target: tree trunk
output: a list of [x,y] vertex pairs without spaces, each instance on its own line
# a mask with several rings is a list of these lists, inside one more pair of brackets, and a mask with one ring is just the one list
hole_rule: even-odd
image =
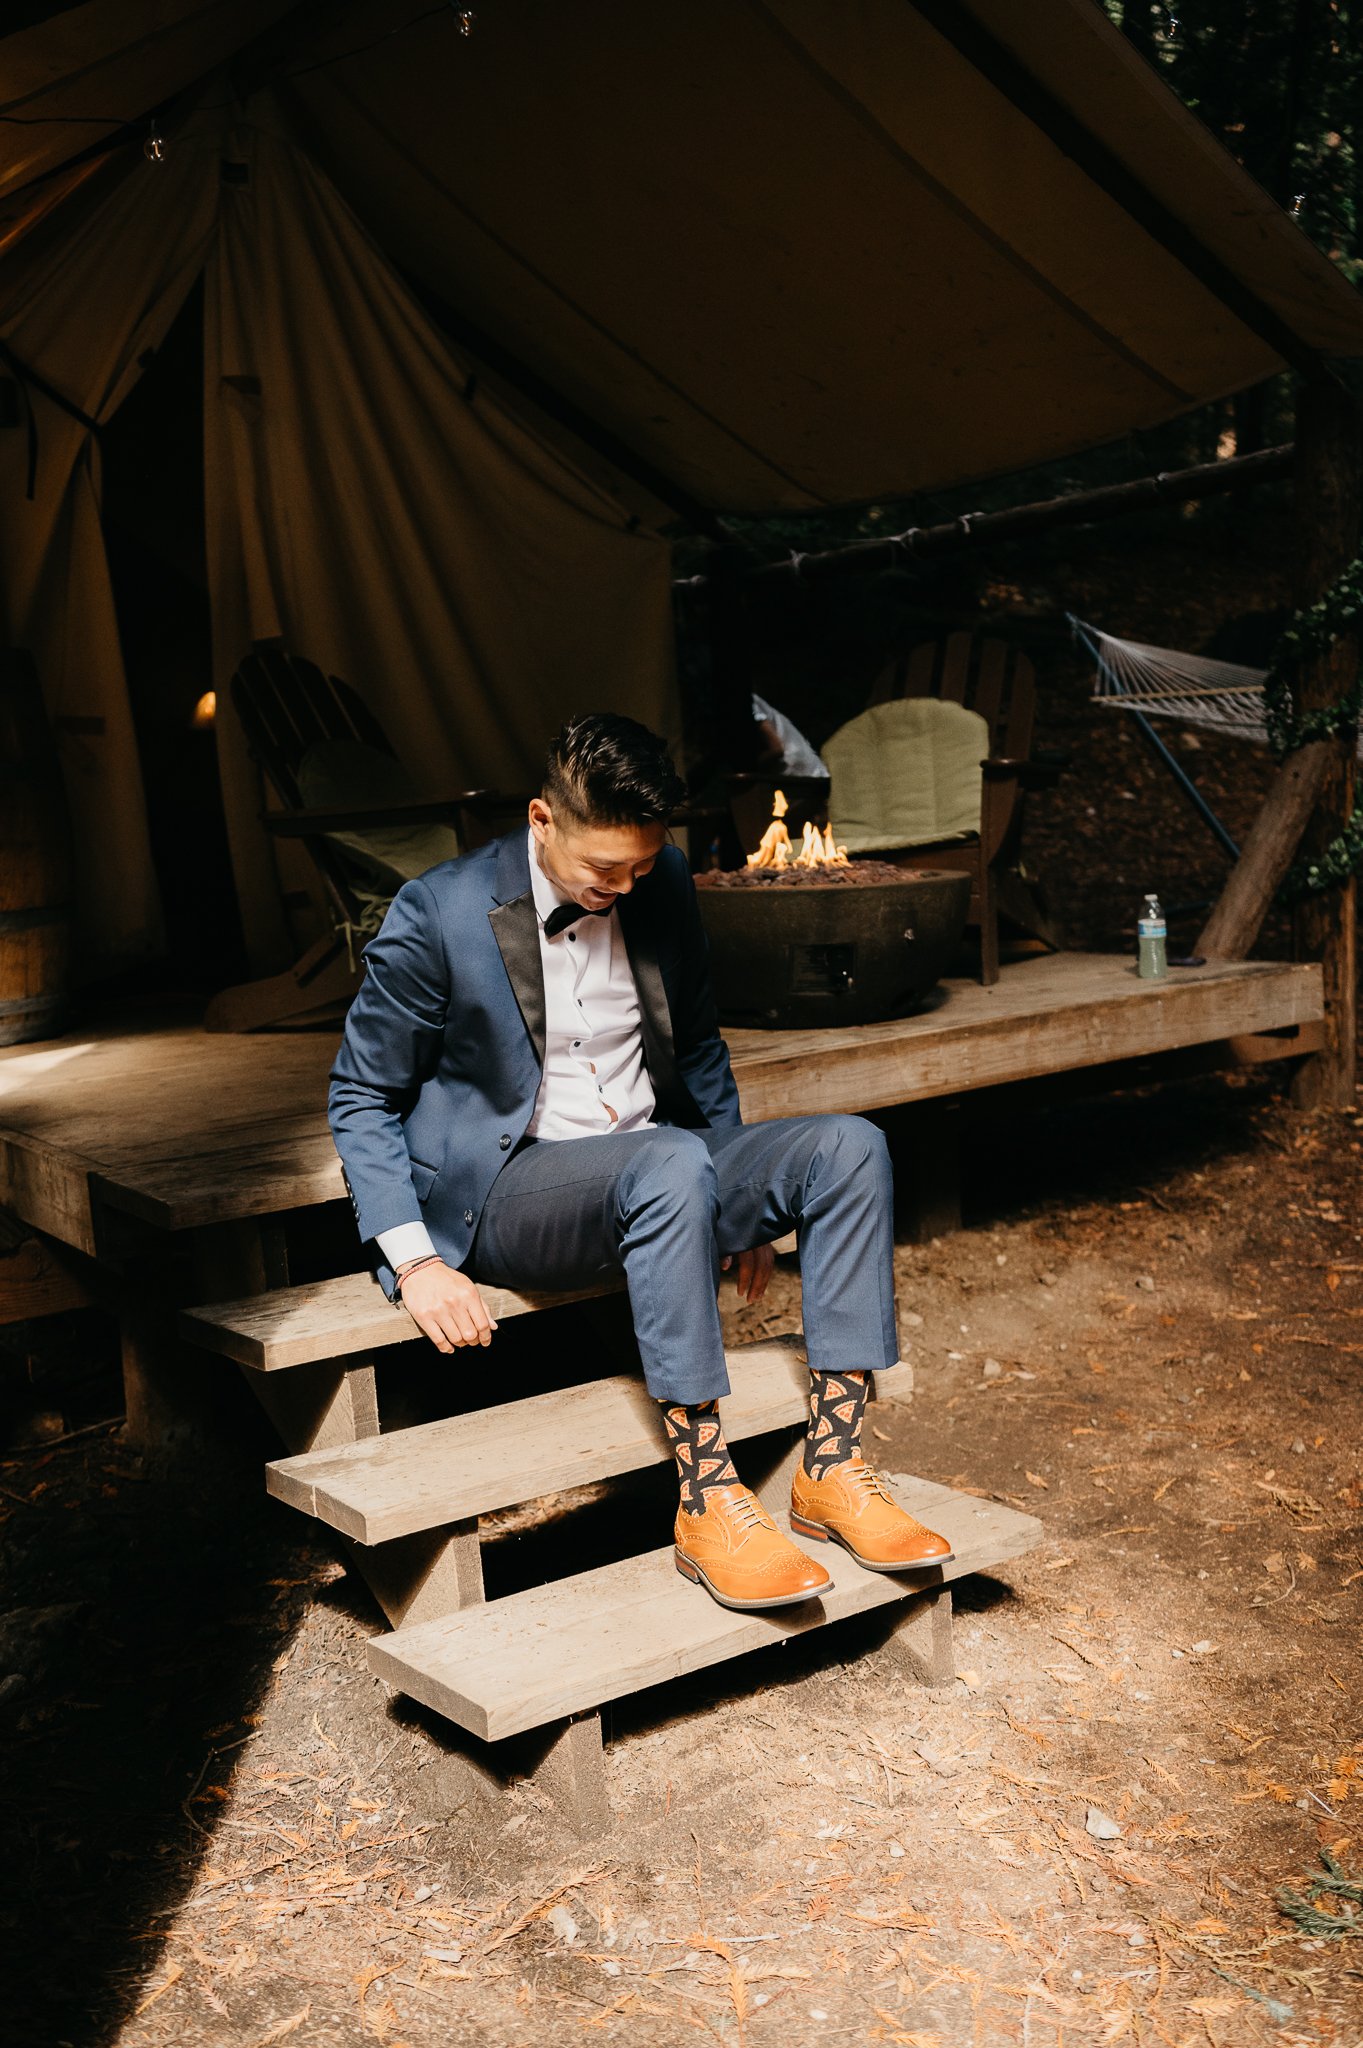
[[[1303,382],[1298,398],[1295,491],[1296,522],[1295,601],[1300,607],[1312,604],[1360,550],[1360,451],[1358,406],[1352,394],[1336,379],[1323,373]],[[1321,960],[1325,976],[1325,1046],[1302,1065],[1294,1083],[1293,1098],[1300,1107],[1353,1105],[1356,1051],[1357,889],[1353,879],[1304,900],[1294,915],[1294,950],[1298,958]],[[1318,856],[1349,822],[1354,810],[1356,732],[1350,731],[1326,743],[1330,754],[1321,789],[1301,844],[1304,857]],[[1340,635],[1322,654],[1306,659],[1297,678],[1297,704],[1304,711],[1329,704],[1352,688],[1359,668],[1359,634],[1356,629]]]

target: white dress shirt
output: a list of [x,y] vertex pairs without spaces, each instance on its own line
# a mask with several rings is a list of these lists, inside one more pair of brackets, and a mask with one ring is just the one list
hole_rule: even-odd
[[[616,911],[600,916],[589,913],[550,939],[544,922],[559,905],[573,900],[542,869],[535,835],[528,833],[532,896],[538,923],[545,998],[545,1055],[543,1073],[527,1134],[548,1141],[646,1128],[652,1123],[657,1101],[644,1062],[639,999]],[[425,1223],[415,1221],[378,1234],[377,1244],[391,1267],[435,1254]]]

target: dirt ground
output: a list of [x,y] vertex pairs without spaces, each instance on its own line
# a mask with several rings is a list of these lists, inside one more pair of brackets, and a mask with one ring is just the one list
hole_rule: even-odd
[[[619,1704],[607,1718],[614,1831],[585,1845],[524,1775],[488,1800],[416,1716],[364,1674],[364,1642],[381,1624],[365,1593],[301,1519],[260,1499],[261,1442],[223,1447],[222,1470],[191,1470],[191,1497],[170,1494],[120,1439],[109,1329],[90,1316],[44,1327],[15,1367],[34,1408],[0,1461],[1,2039],[33,2048],[433,2048],[718,2041],[739,2048],[849,2041],[945,2048],[1094,2041],[1191,2048],[1363,2044],[1363,1951],[1343,1895],[1341,1933],[1314,1936],[1280,1909],[1283,1888],[1304,1896],[1328,1856],[1363,1881],[1362,1428],[1355,1388],[1363,1350],[1362,1115],[1294,1113],[1268,1073],[1068,1102],[1022,1091],[965,1102],[965,1230],[898,1253],[901,1332],[918,1381],[911,1406],[872,1409],[866,1448],[884,1465],[1025,1505],[1047,1532],[1029,1557],[956,1586],[958,1680],[940,1692],[907,1681],[876,1625],[843,1624]],[[1074,944],[1120,948],[1147,887],[1174,904],[1214,895],[1226,862],[1119,714],[1091,708],[1086,665],[1055,648],[1044,659],[1041,740],[1071,751],[1069,774],[1029,818],[1027,845]],[[1196,649],[1227,618],[1281,602],[1284,547],[1272,524],[1201,547],[1073,543],[1063,561],[1015,549],[982,602],[1041,610],[1063,604],[1112,629]],[[584,1561],[665,1539],[671,1507],[665,1473],[641,1479],[613,1512],[587,1498],[498,1518],[489,1582],[532,1582],[564,1542]],[[1268,764],[1236,742],[1173,734],[1176,749],[1238,833],[1254,813]],[[736,1337],[797,1327],[797,1278],[783,1266],[765,1305],[732,1318]],[[1260,949],[1283,949],[1286,921],[1274,918]]]
[[[441,1762],[424,1732],[363,1673],[363,1641],[379,1625],[362,1592],[287,1510],[175,1512],[111,1428],[13,1454],[5,1461],[4,1717],[6,2040],[128,2048],[570,2043],[1016,2043],[1353,2044],[1363,2041],[1363,1950],[1353,1938],[1309,1939],[1278,1908],[1282,1886],[1303,1893],[1327,1848],[1355,1878],[1363,1871],[1359,1616],[1363,1592],[1363,1467],[1355,1386],[1363,1335],[1363,1235],[1356,1229],[1363,1116],[1298,1115],[1263,1075],[1061,1106],[1023,1103],[974,1132],[964,1232],[898,1253],[904,1348],[918,1375],[912,1404],[871,1409],[868,1446],[884,1464],[1025,1505],[1047,1528],[1037,1552],[957,1587],[958,1680],[941,1692],[908,1681],[873,1630],[846,1623],[620,1705],[609,1722],[614,1832],[584,1846],[527,1779],[487,1804]],[[784,1268],[763,1307],[733,1317],[737,1336],[795,1325],[797,1279]]]

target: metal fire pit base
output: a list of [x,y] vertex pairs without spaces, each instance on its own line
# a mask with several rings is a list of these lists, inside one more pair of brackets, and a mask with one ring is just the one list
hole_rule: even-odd
[[801,1028],[870,1023],[905,1014],[925,998],[953,962],[964,931],[972,888],[970,875],[947,870],[903,871],[901,880],[863,884],[799,882],[697,888],[710,947],[712,976],[722,1023],[759,1028]]

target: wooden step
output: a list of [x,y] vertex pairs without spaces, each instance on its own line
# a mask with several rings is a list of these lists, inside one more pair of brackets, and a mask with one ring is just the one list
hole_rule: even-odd
[[370,1640],[369,1667],[391,1685],[485,1740],[499,1740],[851,1615],[878,1609],[1025,1553],[1042,1539],[1042,1525],[1032,1516],[922,1479],[895,1475],[889,1481],[902,1505],[950,1539],[956,1557],[942,1572],[890,1576],[866,1571],[835,1544],[807,1544],[833,1578],[822,1600],[766,1613],[738,1613],[723,1608],[676,1572],[672,1546]]
[[[269,1493],[368,1546],[556,1492],[668,1461],[671,1455],[656,1405],[637,1375],[622,1375],[276,1461],[266,1467]],[[726,1433],[733,1443],[806,1420],[809,1381],[802,1343],[794,1338],[777,1338],[730,1350],[728,1360],[733,1392],[720,1404]],[[876,1377],[899,1399],[912,1383],[907,1366]]]
[[[422,1339],[421,1331],[404,1309],[391,1305],[372,1276],[362,1273],[273,1291],[240,1300],[193,1308],[180,1316],[182,1333],[192,1342],[257,1370],[275,1371],[325,1360],[354,1356]],[[481,1287],[483,1298],[494,1321],[602,1296],[620,1289],[599,1287],[561,1294],[524,1294],[493,1287]]]

